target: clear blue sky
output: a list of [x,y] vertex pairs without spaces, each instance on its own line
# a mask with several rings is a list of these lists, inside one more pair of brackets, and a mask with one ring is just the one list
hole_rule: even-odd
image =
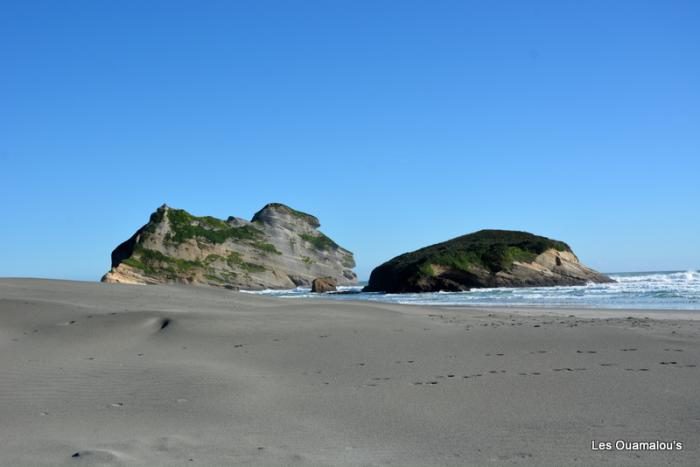
[[584,262],[604,271],[700,268],[700,3],[693,1],[274,1],[4,1],[0,2],[0,276],[32,276],[96,280],[108,269],[110,251],[145,222],[152,211],[163,202],[202,215],[249,217],[267,202],[278,201],[319,216],[323,231],[355,253],[361,278],[393,255],[483,228],[522,229],[569,242]]

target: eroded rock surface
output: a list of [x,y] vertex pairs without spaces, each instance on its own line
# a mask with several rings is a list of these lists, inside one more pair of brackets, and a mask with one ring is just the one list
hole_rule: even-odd
[[252,221],[230,216],[226,221],[208,216],[198,217],[179,209],[174,209],[164,205],[151,215],[149,222],[112,252],[112,269],[102,278],[103,282],[142,284],[150,284],[174,282],[256,290],[269,288],[284,289],[310,285],[315,277],[331,277],[343,286],[357,283],[357,276],[352,270],[355,265],[353,254],[338,245],[319,230],[320,223],[318,218],[278,203],[267,205],[253,216]]

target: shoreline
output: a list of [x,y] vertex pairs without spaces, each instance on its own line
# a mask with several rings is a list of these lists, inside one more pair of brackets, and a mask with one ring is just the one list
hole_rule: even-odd
[[[0,279],[0,417],[11,422],[0,426],[1,463],[38,466],[71,465],[340,465],[355,466],[391,464],[411,466],[514,465],[695,465],[700,443],[700,404],[695,393],[700,381],[700,321],[691,319],[629,317],[629,311],[589,318],[584,310],[462,308],[316,299],[285,300],[218,289],[172,285],[147,286],[33,279]],[[619,439],[635,442],[678,440],[684,444],[681,451],[604,451],[591,449],[591,442],[614,442]]]
[[[695,321],[700,320],[700,309],[674,308],[641,308],[623,307],[619,308],[607,307],[584,306],[546,305],[516,305],[450,304],[400,303],[387,301],[362,299],[350,300],[343,300],[325,299],[321,293],[318,297],[282,297],[263,294],[255,290],[231,290],[203,285],[192,285],[172,283],[156,285],[158,287],[171,287],[184,290],[208,290],[226,293],[239,293],[245,295],[277,300],[300,300],[312,303],[319,302],[332,303],[363,303],[367,305],[384,304],[402,307],[421,307],[429,309],[437,308],[449,310],[457,310],[468,311],[481,310],[493,313],[515,313],[527,316],[567,316],[573,314],[577,316],[592,319],[631,318],[647,318],[657,320],[682,320]],[[109,285],[117,287],[153,287],[154,285],[138,284],[106,284],[100,281],[23,277],[0,277],[0,283],[12,281],[18,281],[28,283],[39,283],[92,284]]]
[[[345,288],[338,294],[330,294],[325,298],[337,300],[367,300],[401,304],[451,307],[502,308],[526,310],[530,309],[603,310],[632,311],[638,317],[643,310],[652,313],[659,318],[663,318],[660,312],[678,312],[677,317],[694,318],[692,313],[700,311],[700,272],[691,270],[680,272],[630,273],[615,277],[616,282],[609,284],[592,284],[573,286],[478,288],[463,292],[432,292],[399,294],[364,292],[358,290],[362,287]],[[320,298],[301,286],[292,290],[245,291],[263,295],[290,298]]]

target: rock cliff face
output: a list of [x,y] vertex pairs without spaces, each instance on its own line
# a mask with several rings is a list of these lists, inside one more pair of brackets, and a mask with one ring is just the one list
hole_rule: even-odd
[[392,293],[450,291],[464,291],[473,288],[496,287],[523,287],[569,285],[583,285],[589,282],[599,283],[614,282],[610,278],[581,264],[576,256],[566,243],[524,232],[496,230],[483,230],[398,256],[372,270],[366,291],[380,291]]
[[352,269],[355,265],[353,254],[338,245],[317,229],[321,225],[316,217],[293,209],[281,204],[267,204],[250,221],[230,216],[226,221],[212,217],[196,217],[183,210],[162,206],[151,215],[149,222],[112,252],[112,269],[102,278],[102,282],[146,284],[176,282],[255,290],[269,288],[284,289],[310,285],[315,277],[332,277],[341,285],[352,285],[358,281]]

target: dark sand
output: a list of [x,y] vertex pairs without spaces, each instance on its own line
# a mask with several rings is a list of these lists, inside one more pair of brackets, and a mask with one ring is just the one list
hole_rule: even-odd
[[[468,465],[645,465],[700,465],[700,323],[693,314],[643,311],[466,309],[257,297],[224,290],[170,286],[134,286],[22,279],[1,279],[0,290],[0,466],[111,465],[175,466],[180,465],[395,465],[399,466]],[[591,441],[618,441],[682,441],[682,452],[592,452]]]

